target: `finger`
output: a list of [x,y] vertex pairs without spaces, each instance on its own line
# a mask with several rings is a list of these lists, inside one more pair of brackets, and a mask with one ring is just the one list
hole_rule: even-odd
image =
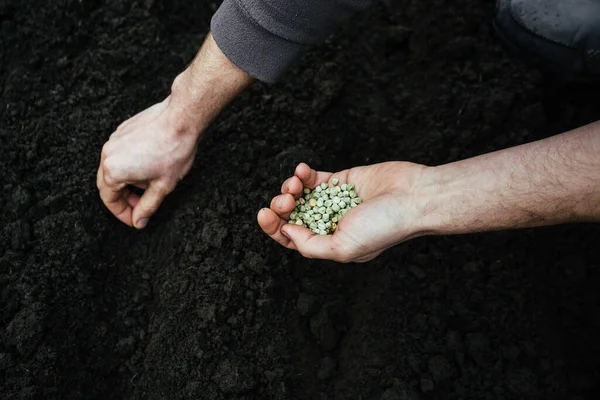
[[322,182],[328,182],[330,178],[333,174],[328,172],[320,172],[310,168],[306,163],[302,163],[297,166],[295,172],[295,176],[299,178],[304,187],[307,187],[312,189]]
[[292,242],[286,237],[282,235],[281,231],[281,227],[288,224],[285,220],[281,218],[271,209],[263,208],[258,212],[257,219],[258,223],[262,230],[274,240],[283,246],[290,249],[295,250],[296,249]]
[[120,124],[114,132],[110,135],[108,139],[109,141],[118,139],[120,137],[125,133],[125,127],[131,123],[128,119]]
[[133,208],[135,208],[139,201],[141,197],[141,196],[137,194],[130,191],[129,192],[125,197],[127,201],[128,204]]
[[103,169],[102,162],[99,166],[97,173],[96,181],[96,185],[99,191],[103,184],[103,180],[102,169]]
[[119,144],[114,140],[113,140],[108,139],[104,144],[101,150],[101,162],[103,165],[109,155],[109,154],[113,154],[115,149],[118,148]]
[[123,183],[141,188],[142,189],[147,188],[147,182],[157,178],[160,173],[160,170],[153,170],[150,164],[150,171],[147,165],[133,162],[131,158],[124,157],[120,155],[115,156],[107,155],[102,162],[104,179],[108,184]]
[[284,194],[288,193],[297,198],[302,194],[303,186],[302,182],[300,180],[297,176],[292,176],[286,180],[283,184],[281,189],[281,193]]
[[273,198],[270,205],[271,210],[278,214],[278,216],[285,219],[289,219],[289,214],[294,210],[295,204],[295,199],[290,193],[286,194],[279,195]]
[[130,205],[135,208],[144,191],[147,187],[147,182],[136,182],[134,183],[128,183],[127,188],[127,193],[125,197]]
[[139,189],[146,190],[148,186],[146,182],[138,182],[136,183],[131,184]]
[[286,224],[280,228],[281,234],[289,239],[294,246],[304,257],[342,261],[343,254],[336,242],[333,235],[317,235],[302,226],[291,224]]
[[151,216],[156,212],[166,196],[170,192],[158,183],[153,184],[151,183],[139,200],[133,210],[133,217],[134,225],[137,229],[141,229],[147,226],[148,223]]
[[133,209],[130,205],[127,200],[122,194],[122,189],[124,189],[125,185],[113,185],[111,186],[106,183],[103,173],[103,168],[100,168],[98,174],[99,174],[98,179],[99,183],[98,186],[101,199],[110,212],[114,215],[121,221],[127,225],[132,226],[132,213]]

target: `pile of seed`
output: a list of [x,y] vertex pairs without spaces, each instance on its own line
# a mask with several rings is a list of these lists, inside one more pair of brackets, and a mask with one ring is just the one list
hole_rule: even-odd
[[296,201],[294,210],[290,215],[289,223],[305,226],[313,232],[322,235],[332,234],[337,229],[337,224],[344,214],[361,203],[362,199],[358,197],[353,184],[342,184],[338,186],[339,180],[335,177],[332,181],[333,186],[330,187],[327,183],[323,182],[314,189],[304,188],[303,192],[303,196]]

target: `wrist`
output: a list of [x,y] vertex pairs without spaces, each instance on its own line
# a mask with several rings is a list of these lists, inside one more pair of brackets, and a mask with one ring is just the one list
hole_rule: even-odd
[[506,215],[504,210],[498,208],[497,200],[503,197],[503,188],[496,175],[487,168],[479,165],[469,165],[468,161],[448,164],[440,166],[427,168],[424,172],[419,186],[416,190],[417,207],[422,235],[441,235],[469,233],[494,229],[508,228],[513,221],[513,216]]
[[423,234],[453,234],[540,226],[579,221],[597,221],[600,217],[600,198],[597,150],[600,146],[598,133],[599,125],[595,124],[539,141],[432,168],[426,170],[415,193],[415,202]]
[[439,177],[439,167],[425,167],[417,184],[414,189],[415,210],[417,225],[418,236],[439,234],[443,231],[442,220],[439,211],[439,199],[441,190],[440,187],[441,183]]
[[208,126],[215,117],[209,108],[203,104],[204,95],[199,90],[194,90],[185,74],[187,70],[176,76],[171,87],[171,92],[168,98],[168,111],[171,118],[171,126],[180,134],[199,136]]
[[[574,204],[573,192],[580,192],[582,184],[577,182],[577,178],[561,165],[554,165],[548,156],[549,149],[541,147],[543,142],[538,142],[507,149],[429,169],[423,180],[423,185],[419,190],[421,223],[426,234],[460,234],[496,230],[542,226],[580,220]],[[566,188],[572,184],[571,190]],[[548,147],[548,141],[543,145]]]
[[181,125],[179,130],[189,133],[199,135],[237,95],[253,83],[254,79],[249,75],[237,67],[223,54],[209,34],[194,60],[185,70],[176,77],[172,84],[168,107],[174,117],[175,123]]

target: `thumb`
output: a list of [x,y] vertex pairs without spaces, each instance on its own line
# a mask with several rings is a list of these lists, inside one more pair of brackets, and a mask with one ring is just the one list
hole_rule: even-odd
[[144,229],[148,223],[150,218],[158,209],[166,196],[169,192],[169,190],[165,189],[163,185],[159,183],[151,183],[145,191],[137,203],[133,211],[133,216],[132,218],[134,225],[137,229]]
[[285,224],[281,229],[281,233],[289,239],[293,243],[293,247],[299,251],[304,257],[311,258],[325,259],[337,261],[341,261],[342,258],[340,249],[332,235],[317,235],[304,227],[293,224]]

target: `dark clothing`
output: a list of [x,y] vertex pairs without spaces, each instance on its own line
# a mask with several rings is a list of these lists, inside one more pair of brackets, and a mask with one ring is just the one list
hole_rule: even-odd
[[566,80],[582,78],[600,78],[600,0],[498,0],[494,24],[501,38],[507,42],[509,46],[525,59],[532,61],[544,69]]
[[354,14],[369,7],[376,0],[225,0],[212,18],[211,28],[214,39],[225,55],[238,67],[261,81],[273,83],[284,73],[306,48],[323,40],[343,22]]

